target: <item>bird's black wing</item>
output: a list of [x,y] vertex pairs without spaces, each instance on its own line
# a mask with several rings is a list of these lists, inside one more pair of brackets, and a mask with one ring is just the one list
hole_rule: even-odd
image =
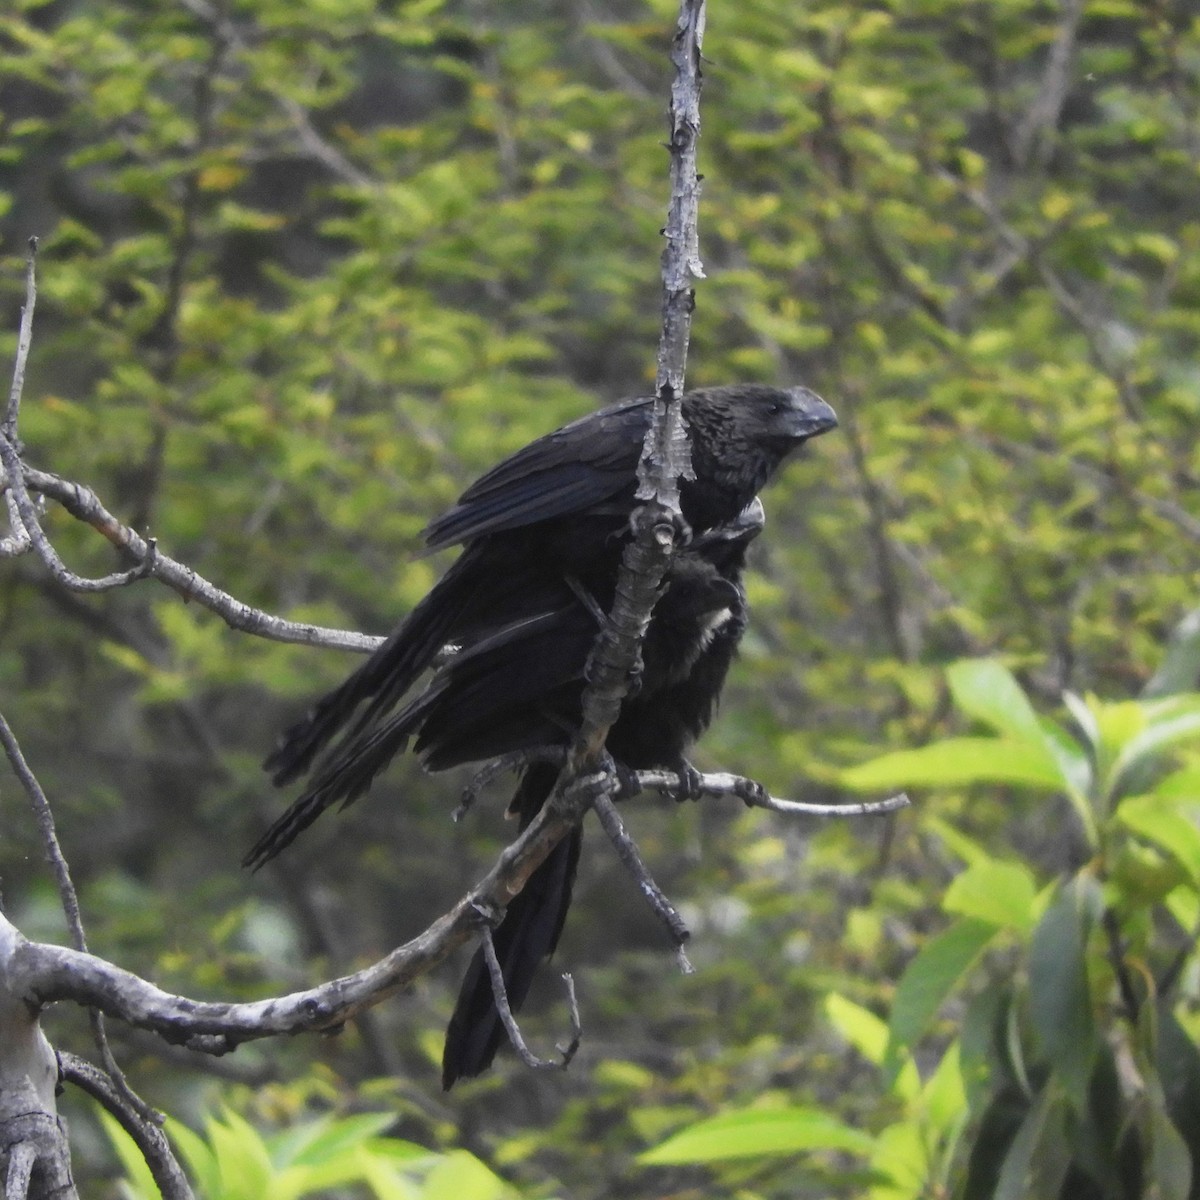
[[[620,512],[632,499],[635,475],[651,413],[651,398],[638,398],[594,412],[532,442],[490,470],[466,490],[452,508],[430,523],[423,534],[431,550],[467,542],[482,536],[580,513],[599,515]],[[624,492],[628,499],[620,503]]]
[[372,716],[396,703],[430,664],[453,633],[464,612],[478,602],[480,581],[491,579],[504,580],[502,557],[485,545],[469,547],[386,641],[338,687],[320,698],[304,718],[284,731],[275,749],[263,764],[279,787],[306,773],[325,746],[350,722],[358,706],[367,699],[377,698],[370,711]]

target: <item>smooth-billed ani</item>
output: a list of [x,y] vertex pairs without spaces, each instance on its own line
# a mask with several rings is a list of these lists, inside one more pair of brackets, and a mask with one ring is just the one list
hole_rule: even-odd
[[[763,508],[756,499],[736,521],[701,535],[673,558],[643,643],[640,687],[625,701],[606,748],[620,767],[631,770],[662,767],[692,776],[685,754],[709,723],[747,620],[742,577],[747,547],[763,528]],[[513,750],[568,744],[579,719],[585,664],[596,635],[596,622],[582,605],[509,630],[480,645],[440,672],[427,692],[410,707],[420,729],[415,748],[433,769]],[[510,1006],[515,1013],[523,1005],[539,964],[553,953],[567,917],[583,831],[578,826],[559,842],[509,905],[493,939]],[[443,1087],[486,1070],[505,1037],[482,949],[470,962],[446,1036],[443,1060]],[[560,769],[554,765],[538,762],[525,769],[509,808],[524,830],[551,794]],[[535,689],[522,691],[508,707],[509,680],[527,658],[550,664]],[[503,729],[504,750],[493,734]]]
[[[595,412],[533,442],[485,474],[425,530],[431,550],[463,542],[464,551],[439,582],[379,649],[340,686],[320,700],[303,721],[288,729],[265,765],[280,786],[307,772],[333,738],[342,735],[317,768],[312,785],[248,852],[245,863],[256,868],[275,856],[330,804],[353,802],[408,739],[389,715],[448,644],[468,647],[521,619],[571,605],[580,587],[606,606],[611,599],[620,557],[630,536],[629,519],[636,505],[636,470],[653,411],[653,397],[640,397]],[[692,536],[735,521],[780,464],[805,441],[836,426],[834,411],[810,389],[743,384],[689,391],[681,401],[689,434],[694,478],[680,481],[681,510]]]

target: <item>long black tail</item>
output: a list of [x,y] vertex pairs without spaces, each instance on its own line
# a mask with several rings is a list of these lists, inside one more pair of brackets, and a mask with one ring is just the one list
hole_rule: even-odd
[[[507,908],[504,919],[493,935],[510,1007],[516,1013],[525,1000],[539,965],[556,947],[569,909],[583,835],[578,827],[559,842]],[[449,1089],[458,1079],[477,1076],[489,1067],[506,1034],[494,1002],[492,982],[481,948],[470,961],[446,1035],[442,1077],[443,1089]],[[512,804],[524,829],[551,794],[558,772],[552,764],[535,764],[525,771]]]

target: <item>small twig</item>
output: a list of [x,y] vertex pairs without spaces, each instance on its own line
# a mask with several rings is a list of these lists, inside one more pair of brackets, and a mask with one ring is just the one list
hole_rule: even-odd
[[26,1200],[32,1175],[32,1170],[37,1158],[37,1147],[31,1142],[23,1140],[10,1148],[8,1168],[5,1184],[5,1200]]
[[94,1099],[113,1116],[134,1141],[142,1155],[164,1200],[194,1200],[194,1194],[163,1132],[156,1123],[147,1121],[126,1099],[105,1073],[86,1061],[72,1054],[60,1052],[58,1056],[62,1081],[74,1084]]
[[1037,96],[1012,135],[1012,153],[1019,167],[1026,166],[1033,150],[1038,147],[1038,161],[1043,162],[1049,157],[1051,145],[1048,136],[1058,123],[1071,83],[1071,70],[1074,62],[1078,32],[1084,9],[1084,0],[1064,0],[1062,20],[1051,48]]
[[[700,795],[713,797],[734,796],[740,799],[749,807],[758,807],[781,814],[838,817],[885,814],[905,808],[912,803],[904,792],[881,800],[830,804],[795,801],[772,797],[755,781],[729,773],[709,773],[696,776],[693,781]],[[636,778],[643,787],[669,795],[681,795],[686,789],[685,781],[674,771],[647,770],[636,772]]]
[[564,761],[565,751],[562,747],[549,747],[517,752],[500,756],[484,764],[471,779],[461,793],[460,802],[452,814],[452,820],[459,823],[476,803],[481,792],[498,777],[511,771],[517,771],[537,762],[548,762],[560,764]]
[[9,526],[12,531],[10,536],[0,539],[0,558],[18,557],[32,550],[32,543],[22,521],[13,494],[6,486],[6,474],[0,470],[0,488],[3,492],[8,515]]
[[571,1037],[566,1046],[556,1044],[556,1049],[563,1058],[564,1067],[574,1058],[580,1046],[582,1037],[582,1024],[573,975],[568,972],[564,972],[561,977],[566,989],[571,1028]]
[[[70,870],[58,840],[52,809],[43,789],[24,757],[19,744],[4,716],[0,712],[0,740],[13,771],[29,799],[39,830],[47,858],[60,895],[60,899],[75,948],[84,954],[88,949],[77,892],[70,875]],[[91,1007],[89,1017],[95,1043],[113,1083],[128,1105],[137,1110],[143,1121],[161,1124],[162,1116],[138,1096],[128,1083],[111,1050],[105,1032],[103,1014]]]
[[17,351],[14,365],[13,380],[3,421],[0,425],[0,437],[16,443],[19,412],[27,363],[32,341],[32,327],[36,298],[36,257],[38,246],[38,238],[30,237],[28,244],[26,275],[26,299],[21,311]]
[[[283,94],[269,93],[270,97],[278,106],[292,124],[302,144],[312,157],[344,182],[365,189],[375,187],[375,181],[355,166],[338,150],[323,139],[312,124],[308,113],[300,103]],[[215,7],[202,0],[182,0],[182,5],[198,18],[212,26],[215,31],[238,55],[248,52],[248,45],[238,32],[236,26]]]
[[593,807],[602,826],[612,842],[621,860],[634,879],[655,915],[666,930],[672,943],[680,954],[680,964],[685,973],[691,973],[691,968],[681,950],[691,933],[682,918],[650,874],[633,840],[626,831],[611,799],[605,795],[598,795],[593,802]]
[[[833,804],[797,801],[773,797],[757,782],[746,777],[726,772],[698,773],[691,778],[691,785],[673,770],[645,769],[628,774],[641,788],[676,798],[722,797],[734,796],[750,807],[757,807],[786,815],[804,815],[828,817],[845,817],[867,815],[883,815],[901,810],[911,805],[911,800],[905,792],[875,801],[854,801]],[[561,748],[549,746],[498,757],[485,764],[468,783],[453,817],[457,821],[471,808],[484,788],[505,772],[519,769],[534,762],[561,762],[564,754]]]
[[[92,490],[84,485],[23,465],[23,478],[30,491],[53,499],[75,518],[91,526],[119,550],[138,561],[139,565],[130,575],[156,578],[188,601],[194,601],[220,616],[230,628],[275,641],[370,653],[385,640],[381,637],[286,620],[247,605],[209,582],[192,569],[161,552],[153,539],[143,538],[108,511]],[[5,444],[0,438],[0,451]]]
[[567,981],[569,1001],[572,1006],[572,1023],[573,1039],[565,1050],[556,1046],[562,1056],[561,1060],[541,1059],[530,1051],[524,1040],[509,1004],[502,968],[496,953],[492,930],[486,923],[481,930],[482,948],[489,972],[495,1005],[514,1051],[527,1067],[542,1070],[565,1070],[577,1051],[581,1032],[578,1011],[575,1001],[573,983],[569,974],[562,977]]
[[18,440],[18,421],[28,357],[32,342],[33,319],[36,302],[36,266],[37,238],[30,238],[26,274],[26,299],[22,309],[12,384],[3,420],[0,424],[0,467],[7,478],[7,502],[13,527],[14,547],[20,547],[27,539],[56,579],[73,590],[97,592],[127,585],[146,571],[143,564],[130,571],[116,573],[97,579],[87,579],[70,572],[42,531],[37,510],[26,487]]
[[1139,1015],[1141,1004],[1125,961],[1119,924],[1113,908],[1105,908],[1102,919],[1102,923],[1108,940],[1110,958],[1118,984],[1126,1017],[1132,1023],[1136,1023]]
[[8,491],[14,502],[24,531],[42,562],[61,585],[73,591],[92,593],[104,592],[123,587],[152,573],[154,564],[153,555],[148,546],[145,559],[133,568],[95,578],[83,577],[71,571],[61,559],[42,529],[37,511],[26,485],[24,466],[13,442],[6,437],[0,437],[0,463],[8,479]]

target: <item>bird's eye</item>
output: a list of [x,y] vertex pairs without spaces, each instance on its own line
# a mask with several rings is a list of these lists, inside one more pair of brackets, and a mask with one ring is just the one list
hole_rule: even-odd
[[777,415],[783,411],[785,406],[781,401],[776,400],[770,402],[768,406],[768,412],[772,415]]

